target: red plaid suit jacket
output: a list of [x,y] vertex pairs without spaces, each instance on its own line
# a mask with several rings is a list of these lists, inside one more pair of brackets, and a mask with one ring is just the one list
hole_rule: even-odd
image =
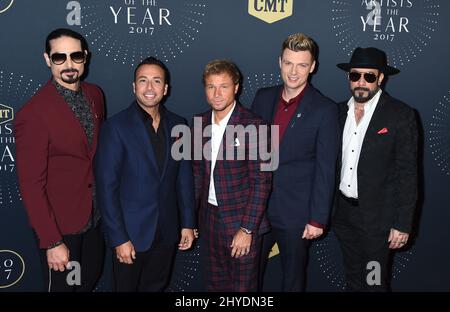
[[[232,237],[241,226],[261,235],[269,230],[269,224],[265,216],[266,205],[271,188],[272,173],[268,171],[262,171],[260,166],[263,162],[258,151],[259,146],[270,152],[270,132],[267,136],[267,140],[259,141],[259,135],[256,137],[246,134],[245,139],[237,133],[231,133],[227,127],[222,140],[214,171],[215,188],[221,225],[225,227],[227,233]],[[211,125],[211,118],[212,110],[205,113],[195,116],[201,118],[202,126],[194,129],[194,142],[193,147],[206,152],[202,154],[201,160],[193,158],[196,206],[199,211],[200,220],[199,224],[204,226],[204,214],[208,199],[211,163],[210,156],[204,157],[210,150],[211,131],[205,128]],[[245,128],[250,125],[255,126],[257,130],[260,125],[266,125],[264,121],[242,106],[238,102],[230,118],[227,126],[235,126],[240,125]],[[245,153],[245,159],[235,159],[240,151]],[[210,135],[202,137],[202,132]],[[234,159],[226,159],[232,157],[234,153]],[[223,155],[221,160],[219,155]],[[251,154],[255,157],[250,158]]]

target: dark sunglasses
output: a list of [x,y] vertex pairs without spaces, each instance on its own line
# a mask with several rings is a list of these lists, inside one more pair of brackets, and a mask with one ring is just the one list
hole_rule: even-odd
[[372,73],[364,73],[364,74],[357,72],[350,72],[349,75],[349,80],[353,82],[356,82],[360,80],[362,74],[363,76],[365,81],[369,83],[372,83],[376,81],[377,77],[378,76]]
[[[67,54],[63,53],[55,53],[50,56],[52,62],[56,65],[60,65],[64,63],[67,59]],[[86,57],[85,53],[81,51],[76,51],[78,52],[73,52],[69,55],[71,59],[74,63],[80,64],[84,62]]]

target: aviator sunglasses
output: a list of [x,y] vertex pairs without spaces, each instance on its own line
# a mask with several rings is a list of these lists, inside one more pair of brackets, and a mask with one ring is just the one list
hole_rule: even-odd
[[[71,59],[74,63],[80,64],[84,62],[86,57],[85,53],[81,51],[76,51],[78,52],[73,52],[69,54],[69,55]],[[56,65],[60,65],[64,63],[67,59],[67,54],[63,53],[55,53],[50,56],[51,61]]]
[[363,76],[365,81],[369,83],[372,83],[376,81],[377,77],[378,76],[372,73],[364,73],[354,72],[350,72],[349,75],[349,80],[353,82],[356,82],[360,80],[362,74]]

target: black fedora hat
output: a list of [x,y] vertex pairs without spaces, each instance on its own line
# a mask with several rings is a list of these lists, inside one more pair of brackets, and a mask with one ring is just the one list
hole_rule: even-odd
[[396,68],[387,65],[387,58],[385,52],[379,49],[372,47],[365,48],[357,47],[352,54],[351,59],[349,63],[340,63],[336,66],[343,70],[348,72],[352,68],[374,68],[379,70],[386,75],[393,75],[398,73],[401,71]]

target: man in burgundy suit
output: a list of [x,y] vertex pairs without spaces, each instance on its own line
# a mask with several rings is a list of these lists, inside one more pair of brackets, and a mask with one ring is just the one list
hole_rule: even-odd
[[[104,242],[99,226],[100,215],[95,206],[94,178],[92,165],[97,143],[97,138],[104,111],[103,94],[97,86],[79,81],[83,74],[88,56],[87,43],[81,35],[69,29],[56,29],[47,36],[46,43],[45,61],[53,76],[22,108],[16,115],[14,126],[18,175],[21,193],[30,221],[38,239],[47,291],[92,291],[102,271],[104,251]],[[66,278],[73,268],[78,268],[77,263],[81,266],[81,280]]]
[[[247,132],[249,126],[257,130],[263,121],[238,103],[235,99],[241,77],[238,69],[232,62],[218,60],[207,63],[203,76],[206,98],[212,109],[194,118],[194,158],[193,162],[196,200],[196,204],[200,211],[200,232],[206,243],[207,259],[207,290],[212,291],[257,291],[258,260],[260,249],[260,235],[268,231],[269,225],[264,217],[266,201],[269,195],[271,180],[271,172],[261,170],[266,164],[260,158],[259,147],[268,150],[268,141],[251,131]],[[200,132],[204,134],[202,139],[195,140]],[[200,150],[201,158],[195,152]]]

